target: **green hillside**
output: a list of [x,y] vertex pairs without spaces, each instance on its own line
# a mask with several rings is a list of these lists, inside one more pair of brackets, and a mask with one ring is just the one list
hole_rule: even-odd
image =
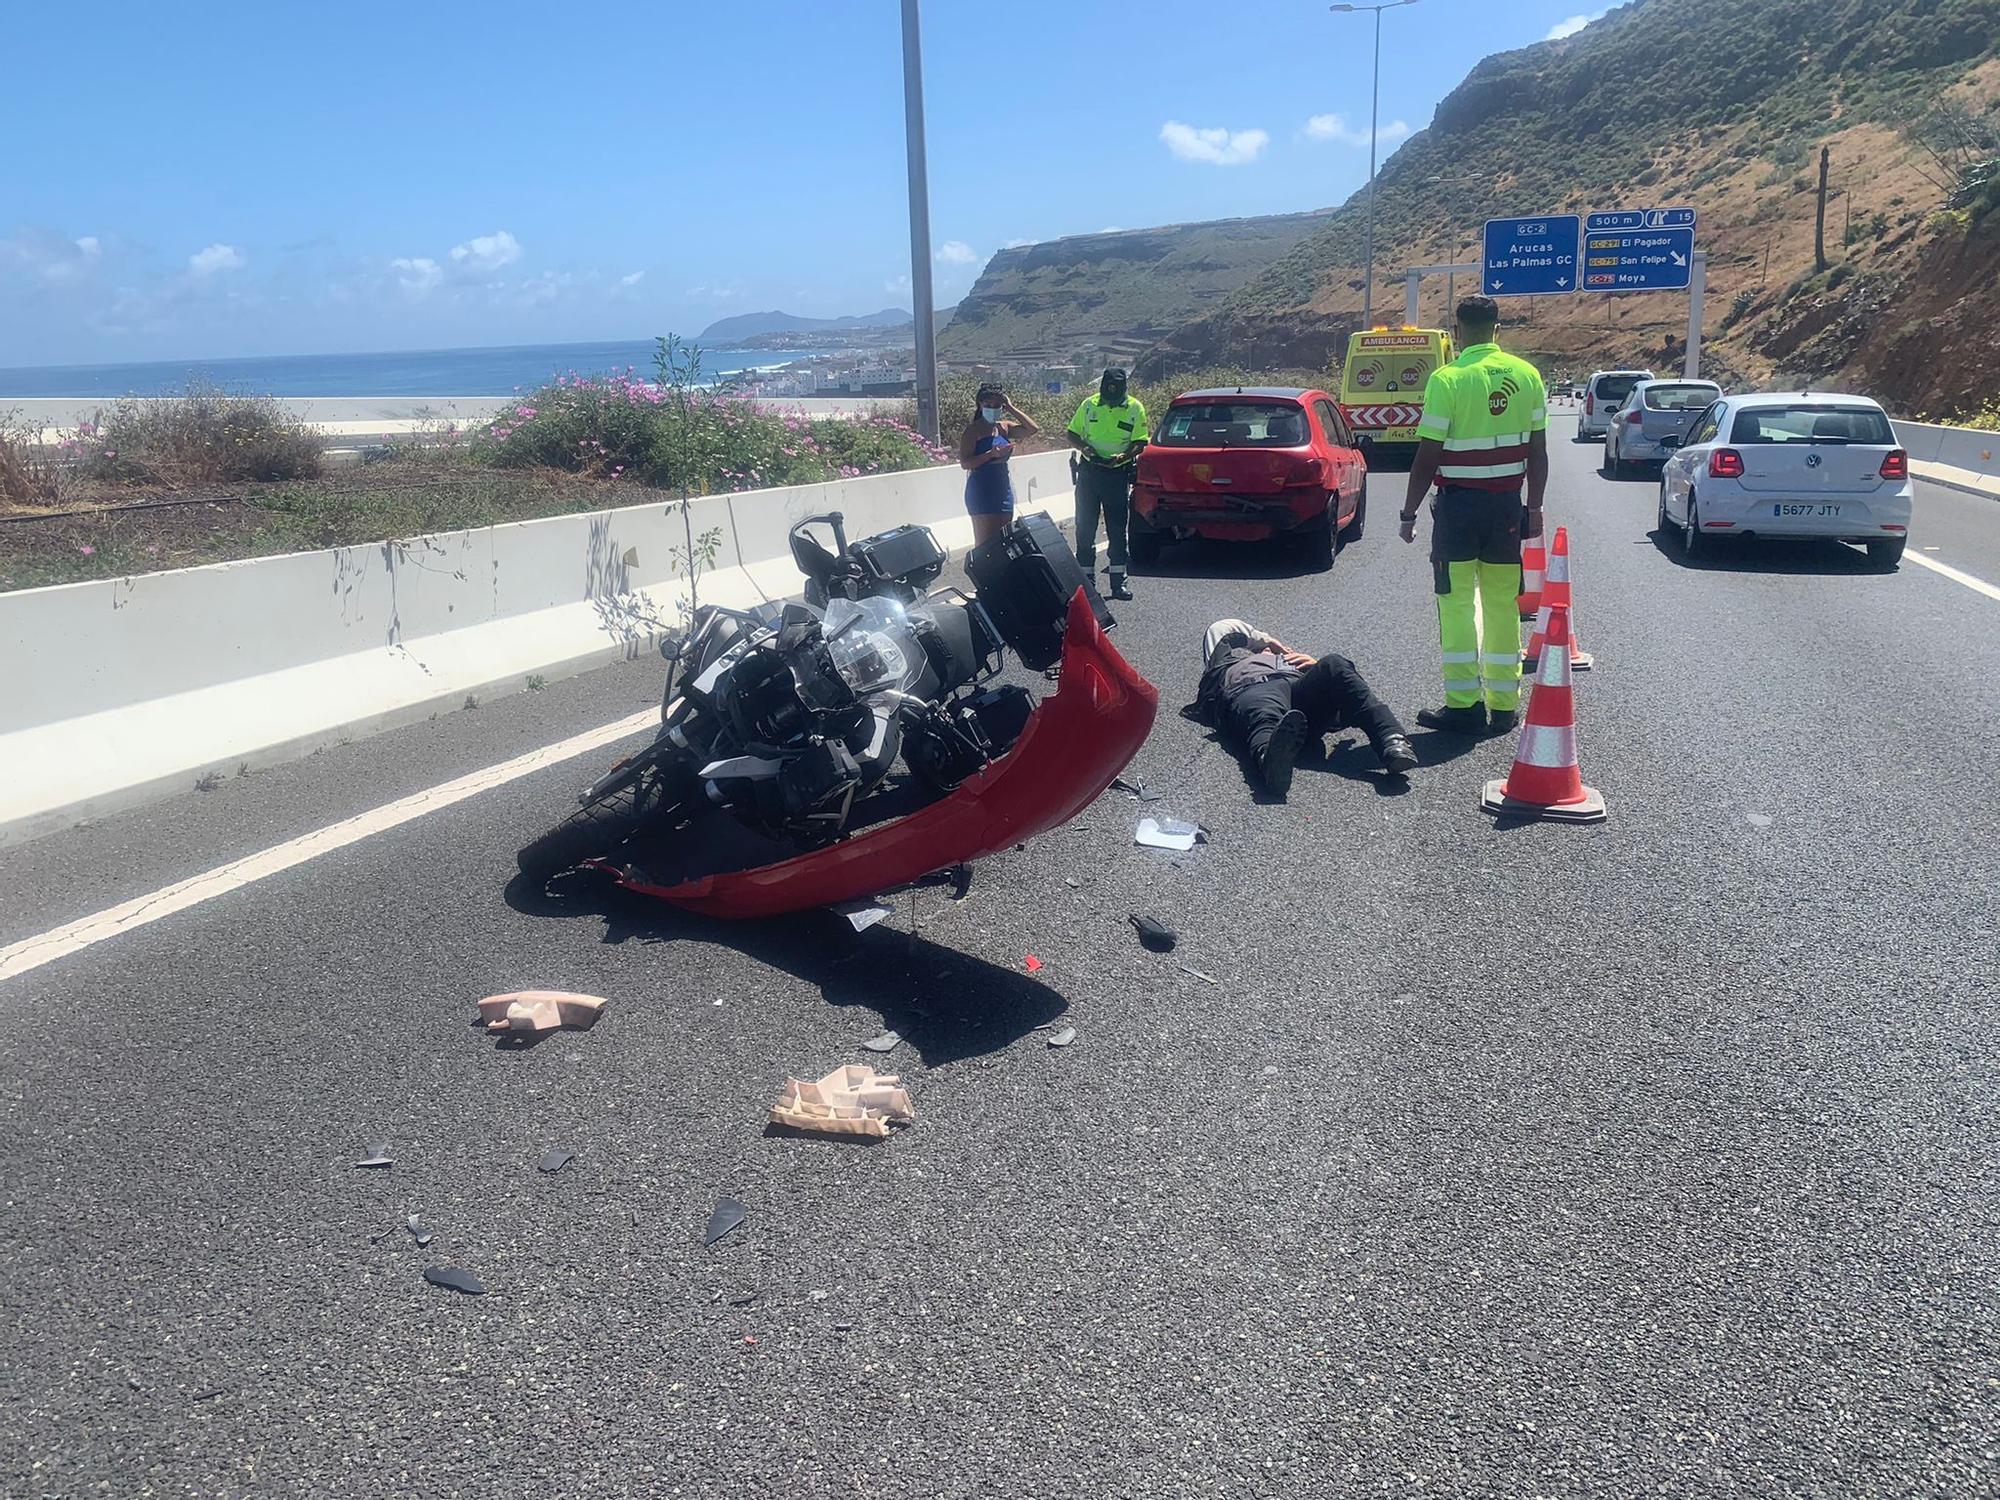
[[1281,257],[1325,219],[1322,213],[1300,213],[1074,236],[996,252],[940,337],[940,354],[962,362],[1066,357],[1088,351],[1134,353],[1214,305]]

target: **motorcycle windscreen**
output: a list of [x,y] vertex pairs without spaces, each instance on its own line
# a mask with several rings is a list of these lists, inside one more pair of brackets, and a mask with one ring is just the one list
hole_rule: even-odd
[[841,903],[902,886],[941,868],[986,857],[1064,823],[1098,797],[1143,745],[1157,715],[1158,693],[1111,645],[1081,588],[1068,605],[1059,690],[1036,706],[1014,748],[951,793],[898,820],[875,826],[833,846],[761,866],[663,886],[647,883],[637,870],[619,874],[621,884],[696,912],[725,918],[753,918]]

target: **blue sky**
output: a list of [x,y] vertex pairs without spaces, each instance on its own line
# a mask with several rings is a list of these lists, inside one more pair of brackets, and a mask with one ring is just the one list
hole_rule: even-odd
[[[766,0],[757,6],[669,1],[585,9],[513,1],[315,4],[106,0],[90,9],[89,37],[39,48],[37,66],[10,65],[0,113],[0,366],[570,341],[696,331],[722,315],[770,307],[825,316],[909,303],[898,5],[892,0]],[[1334,205],[1366,180],[1370,21],[1306,0],[1249,4],[927,0],[924,13],[934,263],[941,303],[961,295],[995,247],[1070,233]],[[1423,0],[1385,15],[1381,106],[1386,152],[1397,127],[1418,128],[1477,59],[1582,23],[1577,0],[1495,6],[1468,0]]]

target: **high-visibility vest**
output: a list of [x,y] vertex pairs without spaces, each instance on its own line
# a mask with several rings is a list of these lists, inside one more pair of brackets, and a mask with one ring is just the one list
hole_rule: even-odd
[[1101,457],[1114,460],[1122,457],[1131,442],[1147,442],[1149,435],[1145,406],[1135,397],[1128,397],[1123,405],[1113,406],[1102,402],[1094,393],[1082,402],[1067,429],[1069,433],[1081,438]]
[[1439,485],[1516,493],[1524,483],[1530,435],[1547,428],[1547,398],[1542,378],[1533,365],[1490,342],[1467,347],[1457,359],[1431,373],[1426,385],[1423,412],[1416,429],[1420,439],[1440,440],[1445,450],[1437,472]]

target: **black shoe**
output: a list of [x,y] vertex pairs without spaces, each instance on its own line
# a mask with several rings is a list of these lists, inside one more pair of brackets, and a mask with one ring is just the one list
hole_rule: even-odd
[[1308,733],[1308,722],[1304,713],[1295,709],[1286,713],[1280,720],[1260,760],[1260,771],[1266,790],[1275,797],[1282,799],[1288,796],[1295,764]]
[[1484,735],[1487,727],[1487,715],[1482,706],[1448,707],[1440,709],[1422,709],[1417,714],[1417,722],[1423,727],[1444,732],[1475,736]]
[[1490,736],[1497,736],[1512,732],[1516,726],[1518,713],[1514,710],[1488,709],[1488,723],[1486,733]]
[[1419,759],[1410,741],[1403,734],[1393,734],[1386,737],[1380,746],[1378,752],[1387,773],[1392,776],[1403,776],[1419,765]]
[[1129,587],[1126,575],[1122,573],[1111,573],[1110,578],[1110,596],[1113,600],[1124,601],[1130,601],[1135,598]]

